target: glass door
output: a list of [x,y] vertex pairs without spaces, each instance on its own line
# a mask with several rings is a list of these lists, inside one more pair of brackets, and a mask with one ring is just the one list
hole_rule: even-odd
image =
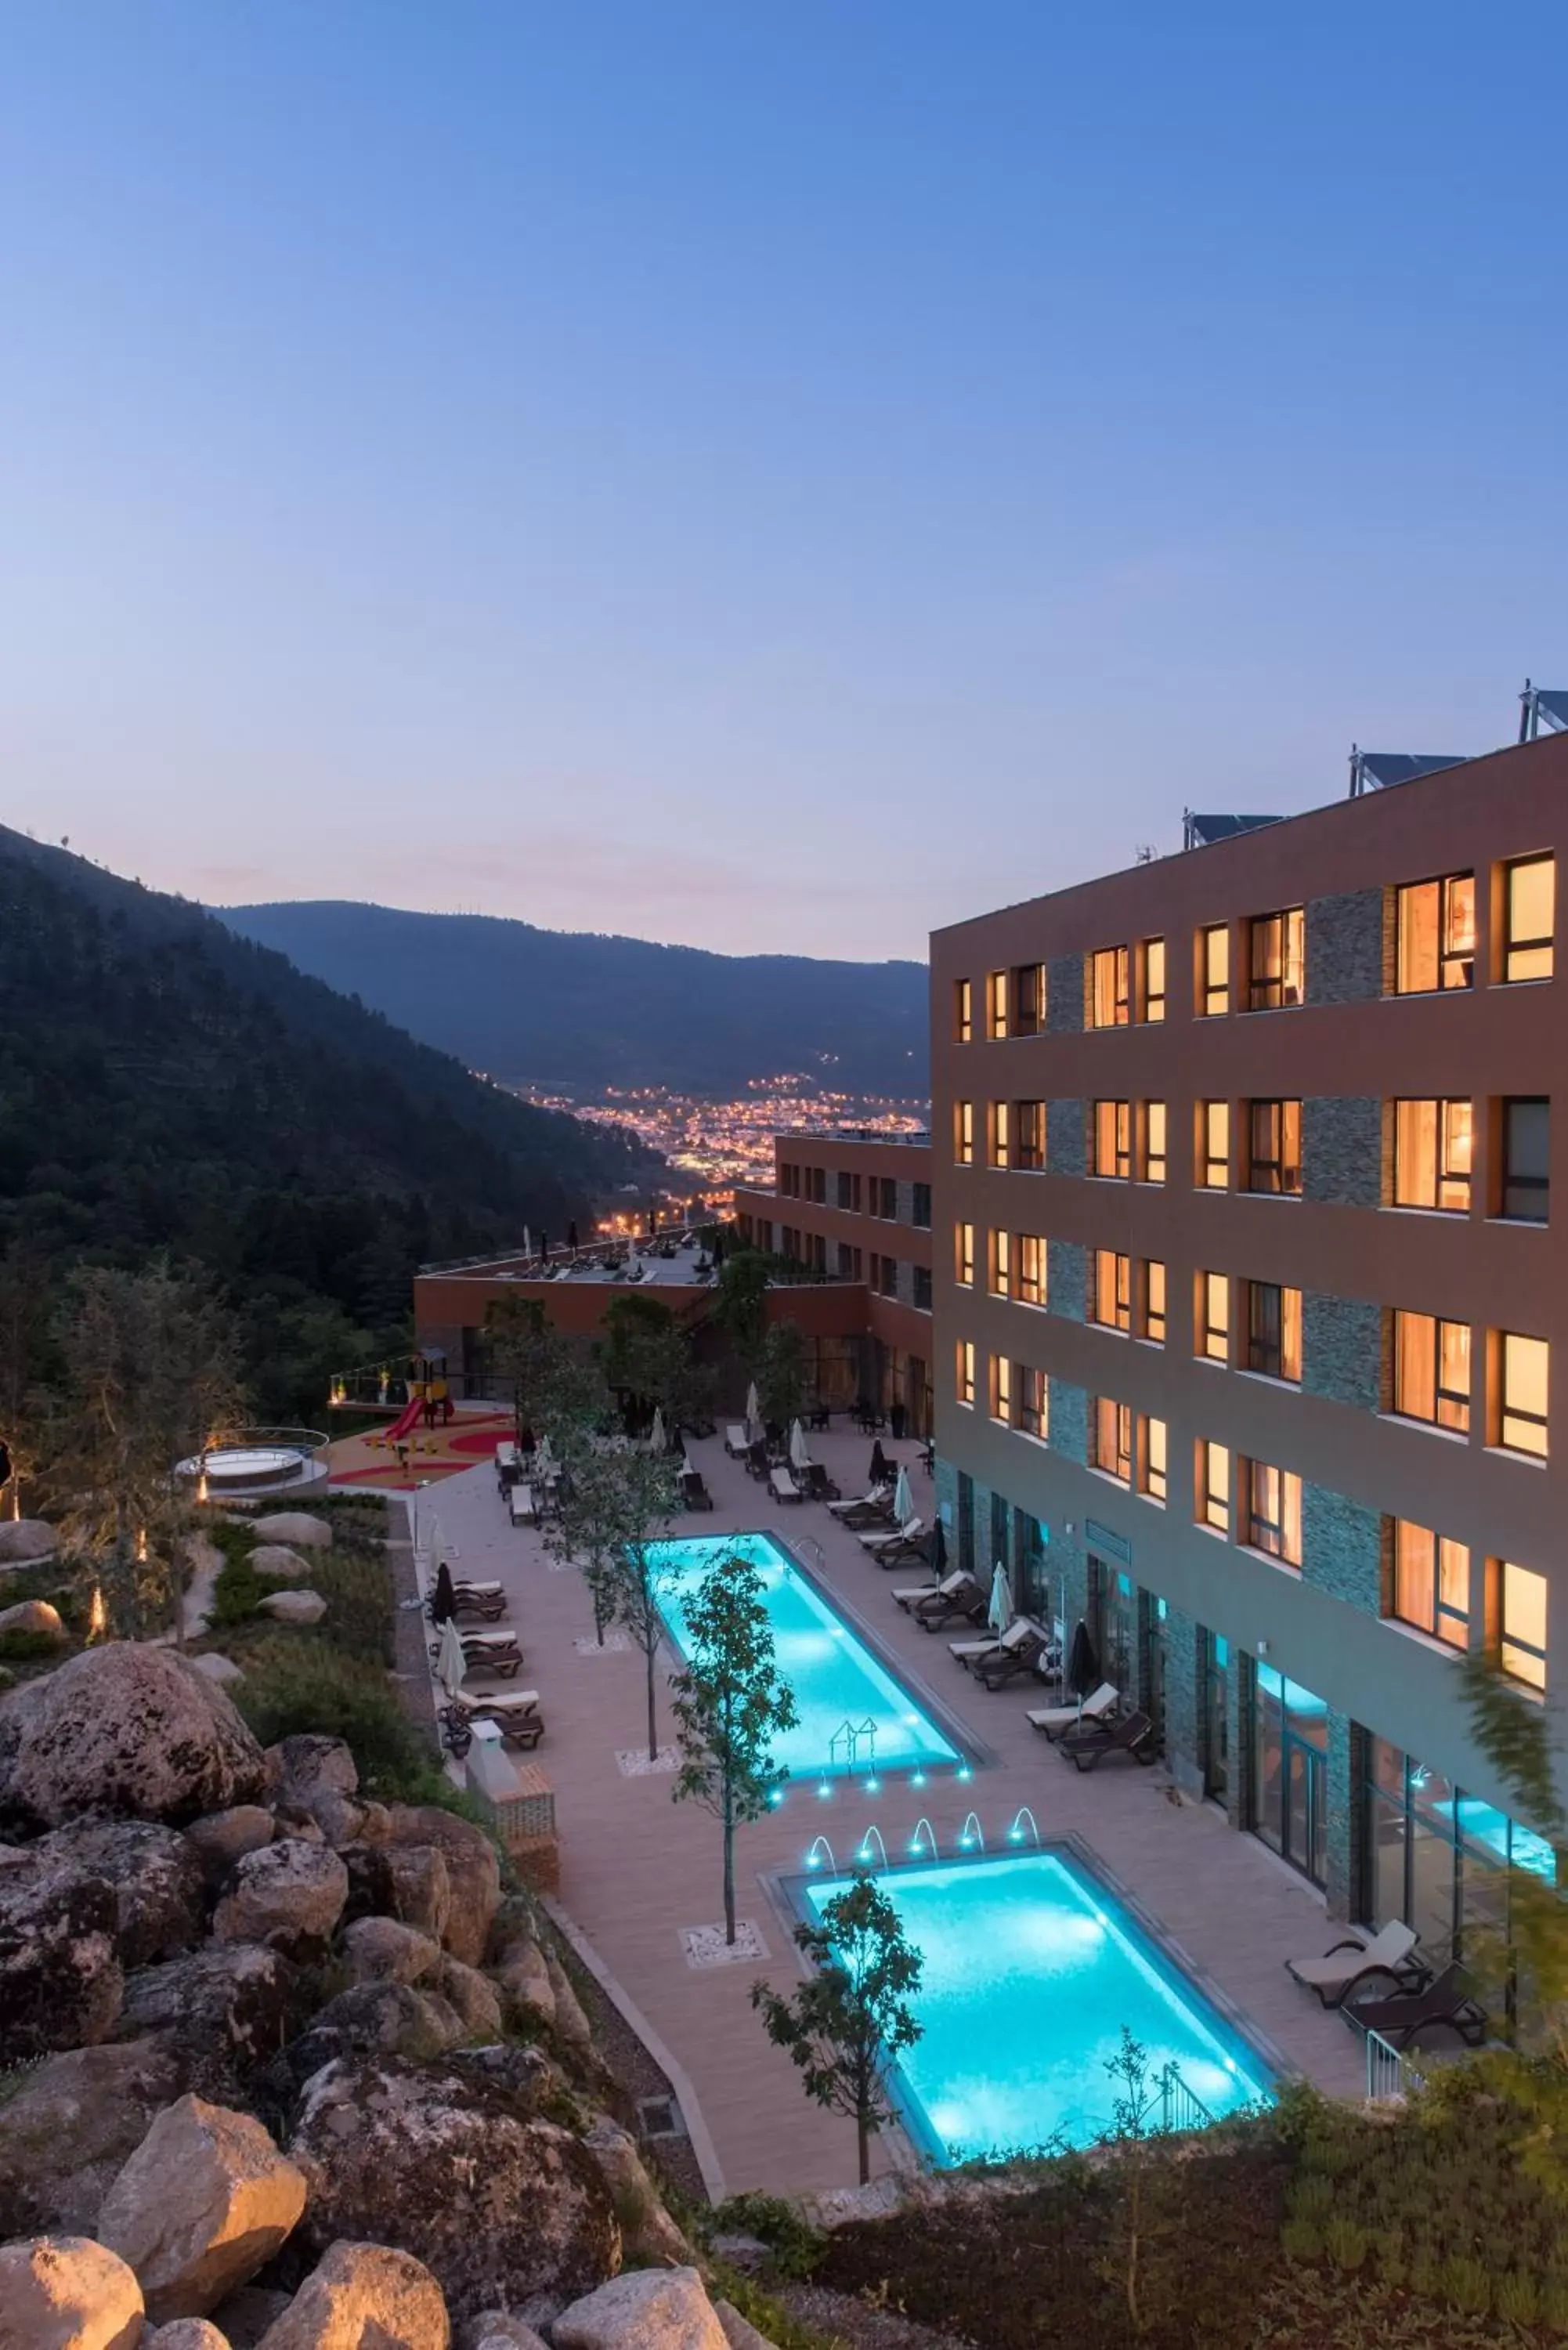
[[1229,1721],[1228,1690],[1230,1659],[1229,1644],[1223,1637],[1205,1629],[1203,1633],[1204,1784],[1206,1795],[1223,1804],[1229,1787]]
[[1255,1833],[1317,1886],[1326,1883],[1327,1709],[1323,1701],[1262,1662],[1256,1668],[1253,1749],[1252,1823]]

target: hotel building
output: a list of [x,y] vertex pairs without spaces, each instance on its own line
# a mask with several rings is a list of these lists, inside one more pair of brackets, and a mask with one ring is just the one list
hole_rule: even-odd
[[982,1575],[1005,1559],[1023,1604],[1092,1628],[1106,1677],[1157,1716],[1174,1777],[1324,1889],[1331,1911],[1375,1925],[1402,1916],[1439,1952],[1497,1904],[1502,1857],[1550,1872],[1551,1849],[1505,1814],[1506,1794],[1470,1736],[1454,1659],[1488,1645],[1531,1701],[1550,1704],[1568,1680],[1567,1450],[1552,1370],[1568,1354],[1568,1212],[1552,1204],[1554,1075],[1568,1068],[1568,996],[1555,965],[1554,858],[1568,832],[1568,735],[1555,734],[1285,820],[1231,819],[1208,845],[946,929],[931,940],[938,1497],[951,1543]]

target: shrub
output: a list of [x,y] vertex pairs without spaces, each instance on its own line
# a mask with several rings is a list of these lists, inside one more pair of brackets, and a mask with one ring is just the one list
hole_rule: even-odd
[[61,1652],[61,1643],[55,1634],[43,1630],[14,1629],[0,1633],[0,1659],[21,1661],[56,1656]]
[[782,2276],[799,2278],[809,2276],[819,2262],[827,2241],[825,2233],[811,2225],[794,2204],[784,2199],[754,2190],[730,2198],[709,2216],[712,2232],[752,2234],[768,2245],[775,2268]]
[[242,1714],[264,1746],[293,1734],[327,1732],[342,1737],[353,1750],[364,1791],[383,1800],[422,1801],[440,1799],[434,1783],[449,1796],[452,1792],[428,1747],[406,1715],[383,1669],[318,1639],[280,1633],[258,1643],[246,1656],[244,1679],[233,1691]]

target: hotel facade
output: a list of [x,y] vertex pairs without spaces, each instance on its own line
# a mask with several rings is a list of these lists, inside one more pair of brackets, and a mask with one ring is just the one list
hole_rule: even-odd
[[1567,1435],[1555,1426],[1553,1363],[1568,1351],[1568,1214],[1552,1201],[1554,1076],[1568,1066],[1568,998],[1555,969],[1554,858],[1568,832],[1568,735],[1552,736],[1283,821],[1244,822],[1213,843],[949,928],[932,937],[932,1342],[939,1503],[951,1546],[983,1575],[1003,1559],[1023,1606],[1093,1632],[1105,1676],[1157,1717],[1174,1779],[1323,1888],[1330,1911],[1374,1925],[1403,1916],[1438,1952],[1498,1910],[1504,1857],[1549,1872],[1552,1851],[1521,1823],[1470,1734],[1455,1659],[1490,1646],[1529,1701],[1550,1706],[1568,1679]]

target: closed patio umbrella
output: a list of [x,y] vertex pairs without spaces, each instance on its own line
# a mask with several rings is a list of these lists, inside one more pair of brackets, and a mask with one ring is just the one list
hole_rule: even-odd
[[650,1450],[655,1456],[661,1456],[667,1449],[666,1430],[661,1409],[656,1406],[650,1429],[649,1444]]
[[994,1567],[987,1619],[989,1627],[994,1631],[1000,1640],[1013,1620],[1013,1596],[1010,1578],[1003,1564],[999,1560]]
[[906,1469],[901,1463],[898,1469],[894,1495],[893,1511],[896,1523],[901,1526],[914,1514],[911,1492]]
[[1096,1647],[1085,1622],[1081,1618],[1075,1627],[1069,1654],[1066,1677],[1068,1687],[1078,1700],[1081,1709],[1084,1698],[1100,1683],[1101,1670]]
[[531,1257],[533,1251],[530,1228],[525,1224],[523,1230],[522,1242],[522,1253],[524,1258]]
[[873,1490],[888,1482],[889,1474],[888,1465],[878,1438],[874,1443],[868,1475],[869,1485]]
[[789,1438],[789,1456],[792,1466],[798,1470],[804,1469],[811,1463],[809,1449],[801,1419],[797,1417],[791,1423]]
[[945,1577],[947,1571],[947,1547],[944,1528],[940,1515],[933,1525],[931,1560],[931,1572],[936,1580],[940,1581]]
[[636,1278],[639,1274],[641,1269],[637,1239],[635,1234],[628,1239],[627,1252],[625,1270],[628,1279]]
[[467,1669],[467,1665],[461,1637],[454,1620],[449,1619],[443,1627],[436,1663],[436,1676],[448,1695],[455,1701],[459,1697]]
[[535,1471],[541,1471],[553,1463],[553,1453],[549,1436],[547,1431],[539,1435],[535,1445],[534,1465]]
[[439,1627],[447,1624],[455,1614],[455,1592],[449,1566],[443,1558],[438,1567],[432,1606],[432,1619]]
[[760,1400],[756,1385],[753,1381],[749,1384],[745,1402],[745,1416],[748,1423],[754,1426],[761,1422]]

